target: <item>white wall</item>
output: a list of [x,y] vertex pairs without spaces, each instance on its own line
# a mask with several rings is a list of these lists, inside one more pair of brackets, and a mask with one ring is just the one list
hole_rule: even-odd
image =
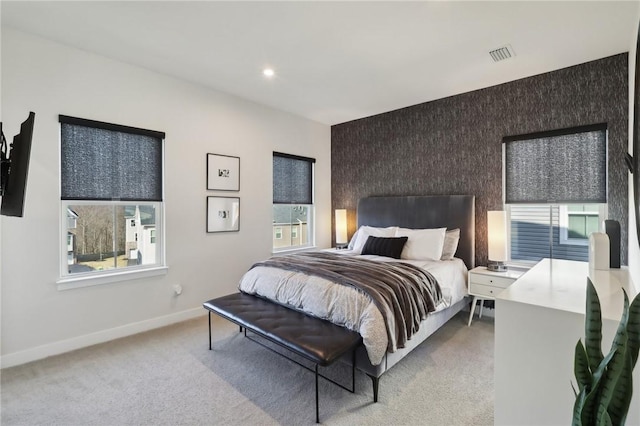
[[[30,110],[36,113],[35,126],[24,218],[1,217],[1,350],[3,367],[9,366],[203,314],[202,301],[236,291],[238,280],[253,262],[269,256],[271,252],[272,151],[279,151],[316,158],[316,202],[317,246],[330,246],[330,127],[205,88],[9,29],[2,28],[2,120],[6,137],[13,137]],[[166,251],[168,274],[162,276],[62,291],[55,288],[59,273],[60,200],[59,195],[59,114],[67,115],[166,132],[165,151]],[[239,233],[209,234],[205,232],[205,196],[215,194],[205,189],[205,153],[227,154],[241,157],[241,217]],[[184,288],[181,296],[173,296],[173,285],[179,283]]]

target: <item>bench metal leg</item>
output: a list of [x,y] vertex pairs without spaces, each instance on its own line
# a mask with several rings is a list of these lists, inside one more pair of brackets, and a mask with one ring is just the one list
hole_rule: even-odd
[[355,374],[356,356],[356,352],[357,348],[354,348],[352,352],[352,388],[351,393],[355,393]]
[[318,370],[318,364],[315,364],[315,394],[316,414],[316,423],[319,423],[319,404],[318,385],[318,377],[319,379]]
[[211,323],[211,311],[209,311],[208,314],[209,338],[209,350],[212,350],[212,342]]
[[[212,350],[212,337],[211,318],[211,311],[208,311],[208,318],[209,338],[209,350]],[[243,327],[241,326],[239,326],[239,332],[242,333],[243,331]],[[245,336],[246,334],[246,329],[245,331]]]
[[[335,381],[324,375],[319,373],[319,364],[313,364],[316,366],[313,369],[283,354],[256,339],[255,339],[248,335],[248,331],[255,333],[259,336],[270,340],[267,336],[261,334],[240,325],[239,330],[240,333],[244,332],[245,337],[254,342],[300,366],[307,370],[314,372],[315,378],[315,399],[316,423],[320,423],[319,420],[319,376],[345,390],[355,394],[355,374],[356,348],[352,349],[352,385],[351,389]],[[212,311],[208,310],[209,345],[209,350],[212,350],[212,339],[211,316]],[[371,377],[374,382],[374,401],[377,401],[377,388],[378,378]],[[271,342],[273,343],[280,344],[272,339]]]
[[378,402],[378,393],[379,383],[379,379],[380,378],[369,375],[369,376],[372,380],[373,386],[373,391],[374,403]]

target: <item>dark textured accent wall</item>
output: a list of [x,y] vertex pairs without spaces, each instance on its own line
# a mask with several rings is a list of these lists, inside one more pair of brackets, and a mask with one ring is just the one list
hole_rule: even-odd
[[628,54],[624,53],[599,60],[483,89],[333,126],[331,130],[332,192],[332,208],[348,208],[349,236],[355,232],[357,199],[369,196],[408,195],[472,194],[476,196],[476,264],[485,265],[487,260],[486,211],[502,208],[502,140],[504,136],[516,135],[598,123],[608,123],[608,217],[621,223],[623,247],[621,260],[627,265],[628,195],[628,174],[624,159],[628,142]]

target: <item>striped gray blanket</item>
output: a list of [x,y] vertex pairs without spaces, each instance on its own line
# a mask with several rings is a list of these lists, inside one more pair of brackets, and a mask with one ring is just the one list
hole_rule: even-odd
[[442,296],[440,285],[431,273],[408,263],[396,262],[380,262],[349,256],[343,256],[325,252],[307,252],[303,253],[274,257],[255,264],[251,268],[262,267],[277,268],[323,278],[341,285],[352,287],[368,295],[380,311],[384,319],[388,337],[388,346],[390,350],[404,347],[406,342],[418,330],[420,322],[426,318],[429,313],[434,311]]

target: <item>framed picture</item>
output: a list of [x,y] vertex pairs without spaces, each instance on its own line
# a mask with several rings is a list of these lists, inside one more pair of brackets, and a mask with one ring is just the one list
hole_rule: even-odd
[[207,199],[207,233],[224,232],[232,232],[239,231],[240,203],[240,197],[227,197],[209,196]]
[[207,190],[234,191],[240,191],[240,158],[231,156],[222,155],[207,153]]

